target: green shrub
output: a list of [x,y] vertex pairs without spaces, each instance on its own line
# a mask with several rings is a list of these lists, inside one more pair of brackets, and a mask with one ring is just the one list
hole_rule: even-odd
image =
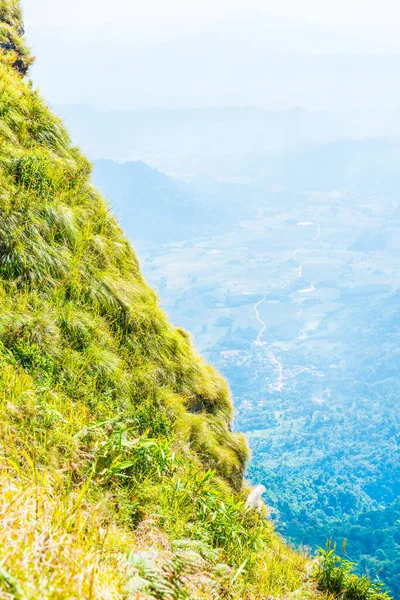
[[355,564],[345,557],[346,541],[342,546],[342,551],[340,556],[336,554],[336,544],[329,540],[326,545],[325,549],[319,548],[319,563],[317,575],[318,588],[322,591],[329,592],[336,598],[347,600],[387,600],[391,597],[384,590],[384,585],[378,580],[372,580],[365,575],[359,576],[354,573]]

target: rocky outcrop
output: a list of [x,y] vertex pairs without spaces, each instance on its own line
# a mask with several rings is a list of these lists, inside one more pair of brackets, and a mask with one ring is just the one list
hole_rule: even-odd
[[24,30],[21,11],[17,2],[13,0],[0,0],[0,51],[6,55],[7,59],[18,72],[20,75],[25,76],[33,60],[28,48],[23,40]]

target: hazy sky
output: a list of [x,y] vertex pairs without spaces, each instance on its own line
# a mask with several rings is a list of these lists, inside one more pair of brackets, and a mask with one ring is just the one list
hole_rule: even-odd
[[322,22],[328,24],[357,24],[382,25],[391,28],[400,20],[400,8],[397,0],[316,0],[236,0],[112,0],[60,0],[23,0],[27,17],[31,22],[43,24],[76,23],[91,25],[101,23],[119,23],[128,19],[132,24],[139,21],[142,25],[145,21],[150,27],[161,19],[174,20],[176,28],[187,24],[237,10],[247,10],[251,8],[276,16],[295,17]]
[[31,75],[53,104],[85,104],[105,108],[138,108],[150,106],[214,106],[250,104],[263,107],[348,108],[397,108],[400,102],[400,6],[397,0],[227,0],[23,0],[27,39],[38,59]]

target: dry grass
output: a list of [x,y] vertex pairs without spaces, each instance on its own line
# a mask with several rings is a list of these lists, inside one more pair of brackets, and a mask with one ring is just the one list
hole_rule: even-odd
[[[47,600],[85,599],[112,600],[154,597],[149,593],[129,590],[132,577],[137,576],[137,571],[126,557],[134,551],[138,557],[141,552],[154,556],[154,574],[161,579],[165,563],[173,559],[174,553],[170,541],[155,519],[144,521],[134,532],[111,521],[103,503],[95,505],[87,499],[85,489],[66,496],[58,486],[60,482],[50,481],[50,477],[36,475],[37,479],[35,484],[22,474],[9,468],[4,470],[0,480],[0,598]],[[218,562],[217,557],[204,555],[208,550],[199,543],[194,550],[187,539],[188,550],[183,556],[185,567],[182,579],[187,595],[182,597],[195,599],[220,598],[241,598],[251,600],[275,597],[299,588],[303,584],[306,558],[290,550],[275,536],[270,547],[265,552],[259,552],[257,569],[253,569],[252,581],[231,582],[238,570]]]
[[0,524],[1,528],[0,545],[1,561],[0,580],[4,598],[66,599],[71,598],[115,600],[123,597],[123,571],[119,558],[122,552],[131,548],[132,536],[118,528],[110,527],[106,529],[102,526],[102,517],[100,507],[82,506],[76,510],[73,497],[60,502],[60,496],[41,482],[34,486],[3,474],[0,483]]

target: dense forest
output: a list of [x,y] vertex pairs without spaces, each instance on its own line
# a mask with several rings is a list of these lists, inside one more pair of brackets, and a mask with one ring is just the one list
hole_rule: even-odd
[[[270,378],[265,376],[269,369],[262,347],[250,357],[233,358],[215,359],[231,382],[238,407],[237,428],[247,433],[253,451],[248,476],[252,482],[263,483],[267,489],[265,496],[278,527],[293,542],[311,547],[324,544],[328,536],[340,541],[348,539],[347,554],[358,563],[359,572],[377,576],[388,585],[396,596],[400,594],[400,527],[398,498],[400,491],[400,422],[397,404],[399,384],[399,292],[377,298],[349,298],[345,307],[326,318],[314,334],[317,338],[333,321],[336,326],[328,338],[332,345],[329,356],[306,354],[299,348],[291,353],[292,364],[285,366],[297,376],[281,391],[271,390]],[[246,335],[242,334],[244,349]]]

